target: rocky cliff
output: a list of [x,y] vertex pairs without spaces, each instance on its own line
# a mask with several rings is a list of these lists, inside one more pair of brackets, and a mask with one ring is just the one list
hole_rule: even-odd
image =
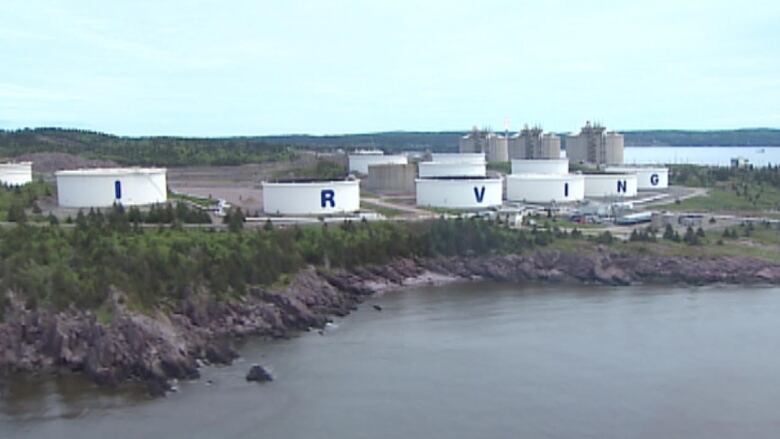
[[9,292],[10,303],[0,327],[0,370],[6,373],[20,372],[70,370],[82,372],[98,383],[112,385],[130,381],[144,382],[154,394],[168,390],[170,379],[197,378],[199,366],[204,363],[228,363],[237,356],[230,341],[248,336],[287,337],[299,332],[323,327],[332,316],[345,316],[368,296],[382,291],[423,284],[438,284],[467,280],[489,280],[505,282],[562,282],[626,285],[635,283],[694,284],[727,283],[741,284],[750,283],[780,284],[780,265],[747,258],[684,258],[617,253],[603,248],[592,252],[539,251],[531,254],[467,258],[400,260],[381,266],[366,266],[350,271],[323,271],[312,267],[297,274],[287,287],[274,289],[253,288],[239,300],[217,302],[205,292],[191,291],[187,298],[174,308],[141,313],[126,308],[121,291],[114,291],[111,301],[112,317],[110,323],[100,323],[93,312],[74,309],[56,312],[28,309]]

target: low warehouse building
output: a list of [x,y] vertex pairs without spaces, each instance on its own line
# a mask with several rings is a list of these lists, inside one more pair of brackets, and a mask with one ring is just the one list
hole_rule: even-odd
[[363,182],[365,189],[376,192],[395,193],[412,193],[415,189],[415,182],[417,169],[414,164],[387,164],[383,165],[369,165],[368,176]]
[[469,163],[474,164],[481,164],[486,162],[486,157],[484,153],[431,153],[431,159],[433,162],[444,163],[456,163],[465,164]]
[[416,180],[416,199],[417,205],[422,206],[455,209],[479,209],[502,205],[502,178],[496,178],[462,177],[460,178],[422,178]]
[[637,194],[637,175],[634,173],[584,173],[585,183],[585,197],[594,197],[598,198],[607,197],[635,197]]
[[32,162],[18,162],[12,163],[0,163],[0,184],[7,186],[21,186],[32,182]]
[[486,164],[484,161],[480,163],[466,163],[444,162],[419,162],[419,178],[455,177],[486,177]]
[[263,209],[266,214],[283,215],[317,215],[351,213],[360,210],[360,195],[359,180],[351,179],[349,180],[291,180],[262,183],[263,197]]
[[513,174],[507,176],[507,200],[534,203],[559,203],[579,201],[584,200],[585,190],[585,179],[583,175],[577,174],[567,174],[563,175],[547,174]]
[[63,207],[83,208],[98,207],[109,207],[116,203],[126,206],[146,205],[167,202],[166,168],[106,168],[104,169],[84,169],[59,171],[55,173],[56,179],[59,205]]
[[564,175],[569,173],[569,163],[568,159],[521,159],[519,160],[512,160],[512,174],[551,174]]
[[369,166],[373,165],[390,164],[407,164],[409,159],[404,155],[385,155],[380,151],[375,152],[368,152],[353,154],[349,154],[349,172],[356,172],[365,175],[369,172]]
[[668,188],[669,174],[669,169],[664,167],[624,166],[626,167],[607,167],[606,172],[632,172],[637,174],[637,184],[638,190],[655,190],[666,189]]

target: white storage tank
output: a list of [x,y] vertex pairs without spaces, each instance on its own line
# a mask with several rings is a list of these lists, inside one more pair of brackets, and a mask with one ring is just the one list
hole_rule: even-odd
[[367,152],[352,154],[348,155],[349,161],[349,172],[355,172],[366,175],[368,174],[368,167],[372,165],[399,164],[407,164],[408,162],[407,156],[403,155],[385,155],[380,151],[376,152]]
[[637,177],[636,173],[622,173],[618,172],[612,173],[607,172],[603,173],[587,173],[583,174],[585,179],[585,197],[635,197],[637,194]]
[[116,203],[126,206],[146,205],[167,202],[166,168],[99,168],[97,169],[84,169],[59,171],[55,173],[57,183],[58,201],[60,206],[78,208],[103,207],[109,207]]
[[502,189],[503,183],[501,178],[489,178],[465,177],[463,178],[421,178],[416,180],[416,201],[418,206],[422,206],[455,209],[478,209],[502,205]]
[[419,177],[424,178],[451,177],[486,177],[486,162],[479,163],[434,162],[422,162],[418,163]]
[[568,159],[519,159],[517,160],[512,160],[512,174],[551,174],[564,175],[569,173],[569,163]]
[[32,182],[32,162],[10,162],[8,163],[0,163],[0,185],[13,186],[21,186]]
[[350,213],[360,210],[360,197],[359,180],[355,179],[347,180],[294,180],[270,182],[262,182],[263,209],[266,214],[283,215],[320,215]]
[[580,174],[568,174],[564,175],[548,174],[513,174],[507,176],[507,200],[534,203],[558,203],[580,201],[584,199],[585,191],[585,177]]
[[651,190],[668,189],[668,179],[669,169],[664,167],[626,166],[606,167],[606,172],[632,172],[637,174],[637,186],[638,190]]
[[475,164],[484,164],[486,161],[486,157],[484,153],[432,153],[431,156],[432,162],[445,163]]

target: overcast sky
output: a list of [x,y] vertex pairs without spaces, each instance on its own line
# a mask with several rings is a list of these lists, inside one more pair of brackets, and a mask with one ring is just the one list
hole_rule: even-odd
[[575,131],[586,119],[599,120],[614,129],[780,127],[780,1],[730,1],[640,0],[617,2],[536,1],[337,1],[249,1],[1,0],[0,5],[0,129],[43,126],[77,127],[127,135],[190,135],[199,136],[298,133],[322,134],[396,130],[465,130],[476,124],[502,129],[506,118],[512,130],[525,123],[538,123],[554,131]]

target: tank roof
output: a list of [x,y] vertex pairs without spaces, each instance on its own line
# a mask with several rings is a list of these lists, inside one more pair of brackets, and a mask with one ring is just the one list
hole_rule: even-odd
[[144,175],[164,173],[166,172],[166,168],[148,168],[132,167],[130,168],[90,168],[67,170],[62,170],[55,172],[55,176],[104,176],[109,175],[113,176],[118,175],[129,175],[140,174]]

